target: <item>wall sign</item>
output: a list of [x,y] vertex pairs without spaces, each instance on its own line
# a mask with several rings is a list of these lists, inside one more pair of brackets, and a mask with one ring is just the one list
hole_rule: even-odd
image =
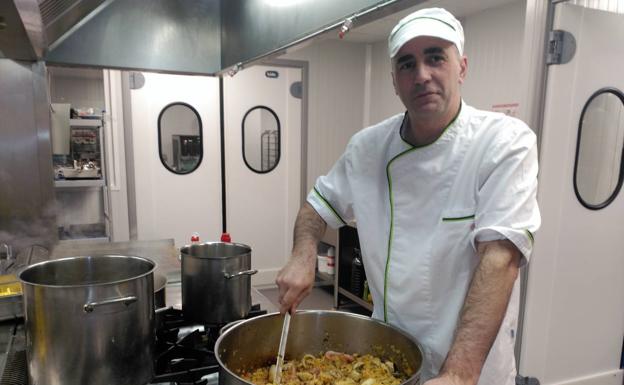
[[516,117],[518,116],[519,103],[507,103],[505,104],[498,104],[492,105],[492,106],[491,110],[495,112],[501,112],[509,116]]

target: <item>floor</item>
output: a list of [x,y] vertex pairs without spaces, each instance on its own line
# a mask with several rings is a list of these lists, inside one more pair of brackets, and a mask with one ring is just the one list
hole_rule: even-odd
[[[329,286],[325,286],[321,287],[315,287],[312,291],[302,302],[298,308],[300,310],[332,310],[334,307],[333,287]],[[270,300],[272,304],[279,308],[278,297],[279,293],[277,287],[270,287],[268,288],[258,288],[259,291]]]

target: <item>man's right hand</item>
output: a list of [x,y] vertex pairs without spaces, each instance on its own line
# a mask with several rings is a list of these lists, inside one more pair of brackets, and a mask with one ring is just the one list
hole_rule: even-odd
[[300,209],[295,223],[293,252],[289,261],[279,272],[276,280],[279,290],[279,294],[280,312],[283,314],[287,312],[294,314],[297,307],[301,302],[310,292],[313,286],[315,276],[317,245],[320,240],[323,236],[326,228],[326,223],[309,203],[306,202]]
[[289,262],[282,268],[278,274],[276,281],[279,289],[279,296],[280,312],[283,314],[287,312],[294,313],[303,299],[311,292],[315,278],[315,263],[316,255],[311,256],[293,256]]

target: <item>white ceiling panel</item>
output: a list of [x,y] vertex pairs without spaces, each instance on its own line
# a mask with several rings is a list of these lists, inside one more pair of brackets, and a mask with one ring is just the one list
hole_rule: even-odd
[[[355,28],[344,36],[343,40],[352,42],[369,43],[375,43],[386,39],[394,26],[403,17],[419,9],[429,7],[441,7],[446,9],[460,19],[464,18],[472,14],[478,13],[486,9],[492,8],[517,1],[526,1],[524,0],[472,0],[468,1],[458,0],[431,0],[397,13]],[[331,33],[325,38],[334,39],[339,39],[336,33]]]

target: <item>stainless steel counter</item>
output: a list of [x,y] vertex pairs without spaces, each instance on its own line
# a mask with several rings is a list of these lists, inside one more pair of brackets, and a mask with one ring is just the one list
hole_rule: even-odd
[[138,256],[148,258],[154,261],[157,265],[156,271],[160,272],[166,275],[169,282],[180,282],[180,263],[178,259],[179,251],[175,248],[173,239],[164,239],[160,240],[118,242],[91,242],[87,243],[71,242],[57,244],[51,251],[50,258],[55,259],[66,257],[88,255],[98,255],[109,254]]

